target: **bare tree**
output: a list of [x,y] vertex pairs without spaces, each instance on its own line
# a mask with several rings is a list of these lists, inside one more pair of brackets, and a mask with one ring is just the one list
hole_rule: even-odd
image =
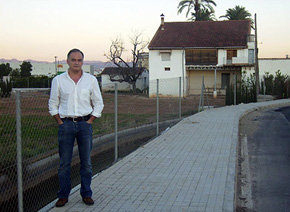
[[123,54],[125,50],[124,44],[122,40],[119,38],[115,38],[117,39],[113,40],[110,46],[110,50],[108,54],[104,54],[110,62],[114,63],[117,68],[118,72],[113,72],[109,74],[110,78],[111,81],[126,82],[132,85],[133,92],[136,93],[136,82],[137,80],[144,70],[144,69],[139,61],[140,57],[140,53],[142,53],[148,44],[148,42],[143,40],[142,35],[141,33],[135,33],[130,39],[132,46],[131,52],[132,54],[131,59],[125,60]]

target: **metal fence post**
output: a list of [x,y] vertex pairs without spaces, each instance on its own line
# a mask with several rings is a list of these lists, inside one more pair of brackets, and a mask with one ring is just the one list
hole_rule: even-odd
[[181,119],[181,77],[179,77],[179,119]]
[[17,173],[18,191],[18,211],[21,212],[23,211],[23,192],[22,165],[22,149],[21,130],[21,104],[20,100],[21,96],[21,91],[17,90],[16,93],[16,129],[17,141],[16,139],[17,147]]
[[204,75],[202,78],[202,82],[201,91],[199,104],[198,111],[199,113],[201,110],[201,106],[203,111],[204,107]]
[[159,79],[157,79],[156,95],[156,136],[160,135],[159,134]]
[[237,89],[237,84],[236,86],[237,81],[236,78],[236,74],[234,74],[234,105],[236,105]]
[[116,82],[115,85],[115,93],[114,98],[115,96],[114,100],[115,104],[115,111],[114,115],[115,119],[115,163],[118,159],[118,86]]

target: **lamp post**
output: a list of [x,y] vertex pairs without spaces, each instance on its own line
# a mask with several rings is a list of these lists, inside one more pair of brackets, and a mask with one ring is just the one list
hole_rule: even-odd
[[217,97],[216,84],[216,75],[217,67],[215,67],[214,74],[214,86],[213,97],[216,98]]
[[256,85],[256,98],[258,97],[260,88],[259,87],[259,72],[258,57],[258,53],[257,38],[257,17],[255,13],[255,69]]

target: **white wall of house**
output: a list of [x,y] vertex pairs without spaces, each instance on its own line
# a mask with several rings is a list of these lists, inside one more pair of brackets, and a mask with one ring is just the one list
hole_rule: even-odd
[[[149,68],[150,72],[149,91],[149,96],[156,96],[156,79],[160,79],[159,82],[159,94],[162,96],[179,96],[179,92],[178,85],[176,85],[179,81],[178,77],[182,77],[181,84],[182,90],[182,94],[186,95],[188,89],[189,89],[189,93],[194,94],[199,93],[201,85],[202,75],[198,72],[186,72],[185,59],[185,54],[184,50],[172,50],[167,52],[170,52],[170,61],[162,61],[162,57],[161,54],[167,51],[153,50],[149,50]],[[249,51],[246,47],[246,49],[237,49],[237,57],[232,58],[232,63],[243,64],[248,64],[249,60]],[[227,58],[227,49],[218,49],[218,66],[222,66],[226,64]],[[206,87],[212,87],[214,74],[210,72],[205,74],[206,75],[205,80]],[[254,70],[254,67],[243,67],[242,70],[249,71]],[[165,68],[170,68],[170,71],[165,71]],[[252,45],[253,42],[248,42]]]
[[233,64],[243,64],[248,63],[248,49],[241,49],[237,50],[237,57],[233,57]]
[[225,64],[226,64],[227,51],[224,49],[218,49],[218,64],[216,65],[221,66]]
[[[117,83],[119,92],[120,91],[129,91],[132,89],[132,85],[126,82],[121,82],[123,83],[113,81],[113,83],[110,79],[109,75],[101,75],[102,81],[102,91],[114,91],[115,89],[115,83]],[[136,84],[136,88],[143,90],[147,88],[149,84],[149,74],[147,70],[142,73],[142,75],[137,79]]]
[[[186,74],[185,71],[185,54],[184,50],[173,50],[169,51],[151,50],[149,52],[149,69],[150,73],[149,84],[149,96],[156,96],[156,79],[163,79],[159,81],[160,86],[159,87],[159,94],[162,96],[179,96],[179,77],[181,77],[181,81],[182,95],[185,91],[186,86],[185,81]],[[170,59],[166,61],[162,61],[162,54],[167,54],[170,53]],[[184,88],[183,86],[184,83]]]
[[112,82],[110,79],[109,75],[101,75],[102,81],[102,91],[114,91],[115,89],[115,83],[117,83],[118,87],[118,90],[123,91],[129,91],[130,89],[130,84],[129,84],[126,82],[121,82],[123,83],[118,82]]
[[[245,48],[247,49],[238,49],[237,52],[237,57],[233,57],[232,60],[232,64],[248,64],[249,62],[249,49]],[[218,49],[218,64],[216,65],[221,66],[227,64],[227,50],[225,49]],[[250,43],[252,43],[251,41]]]

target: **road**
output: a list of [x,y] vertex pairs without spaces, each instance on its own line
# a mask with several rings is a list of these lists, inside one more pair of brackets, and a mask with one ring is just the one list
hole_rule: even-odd
[[273,211],[277,212],[282,211],[290,211],[290,107],[276,108],[272,108],[253,112],[244,117],[240,123],[240,134],[247,139],[240,142],[243,147],[243,142],[247,142],[248,155],[248,159],[242,156],[240,161],[248,161],[248,169],[243,167],[239,176],[247,178],[241,181],[242,186],[247,187],[241,191],[248,189],[247,193],[252,192],[249,196],[240,194],[240,199],[244,201],[243,207],[240,207],[238,211]]

